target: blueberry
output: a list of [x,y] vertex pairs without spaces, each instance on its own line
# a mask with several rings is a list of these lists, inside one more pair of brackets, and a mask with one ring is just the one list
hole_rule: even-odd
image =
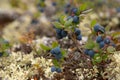
[[44,12],[44,8],[40,7],[39,10],[40,12]]
[[77,38],[77,40],[82,40],[82,35],[78,35]]
[[103,28],[101,25],[97,24],[94,26],[94,30],[95,32],[99,32],[99,31],[103,33],[105,32],[104,26]]
[[53,51],[55,50],[53,49],[49,52],[52,53],[53,55],[57,54]]
[[62,30],[61,32],[61,36],[64,37],[68,36],[67,35],[67,31]]
[[89,49],[85,49],[84,52],[87,56],[88,54]]
[[57,34],[61,34],[62,29],[60,29],[56,28],[56,32]]
[[59,39],[62,39],[63,38],[62,35],[57,33],[56,37]]
[[59,67],[58,69],[57,67],[56,72],[61,73],[62,71]]
[[3,55],[3,52],[0,52],[0,57],[4,56]]
[[56,2],[52,2],[52,5],[55,6],[57,5]]
[[79,23],[79,17],[78,16],[74,16],[73,19],[73,23],[77,23],[75,24]]
[[104,41],[105,44],[109,44],[110,43],[110,39],[109,38],[105,38]]
[[73,8],[72,11],[73,14],[77,14],[78,9],[77,8]]
[[57,70],[56,67],[52,66],[51,68],[51,72],[53,72]]
[[36,19],[32,19],[31,24],[37,24],[39,21]]
[[68,8],[71,6],[69,2],[68,5],[67,3],[65,7]]
[[80,28],[75,28],[75,33],[76,35],[80,35],[81,33],[82,32],[78,29]]
[[54,55],[57,60],[60,60],[62,58],[62,54],[60,53],[61,54],[56,54]]
[[95,52],[93,50],[89,50],[88,53],[88,54],[90,57],[94,57]]
[[98,43],[100,43],[102,40],[103,42],[103,40],[102,36],[97,36],[96,41]]
[[105,44],[103,40],[102,42],[99,43],[99,47],[102,48],[106,45]]
[[69,13],[69,9],[64,9],[65,14],[68,14]]
[[53,48],[51,51],[52,54],[57,54],[55,55],[61,54],[61,52],[60,47],[55,47],[57,48]]

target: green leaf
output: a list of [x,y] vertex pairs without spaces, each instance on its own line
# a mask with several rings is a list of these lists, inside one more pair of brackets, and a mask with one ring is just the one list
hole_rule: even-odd
[[82,4],[79,8],[80,11],[84,11],[87,7],[87,4]]
[[55,22],[53,23],[56,28],[62,29],[63,28],[61,24],[59,22]]
[[65,50],[61,49],[61,53],[63,57],[65,56],[66,52]]
[[42,44],[40,44],[40,47],[44,50],[51,50],[51,48]]
[[105,26],[105,31],[110,31],[111,27],[112,26],[107,26],[106,28]]
[[109,55],[105,54],[101,56],[103,57],[102,58],[104,61],[107,60],[108,56]]
[[113,46],[109,46],[107,49],[107,52],[112,53],[116,51],[116,50]]
[[64,25],[67,27],[71,26],[72,24],[73,19],[72,18],[68,20],[67,20]]
[[64,21],[65,16],[64,15],[60,17],[60,23],[63,24],[65,23],[65,19]]
[[59,62],[55,59],[54,58],[53,63],[55,67],[60,67],[60,66]]
[[52,48],[54,48],[58,46],[59,46],[58,42],[53,42],[52,44]]
[[93,26],[98,22],[96,20],[92,20],[91,25],[91,27],[95,27]]
[[92,49],[96,46],[95,45],[94,41],[90,40],[85,44],[84,48],[85,47],[87,49]]
[[93,56],[95,57],[93,58],[96,63],[100,63],[102,60],[102,59],[99,53],[97,53]]

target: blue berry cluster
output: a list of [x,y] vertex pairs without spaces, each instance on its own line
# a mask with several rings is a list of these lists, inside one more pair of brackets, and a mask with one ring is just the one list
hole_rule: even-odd
[[60,47],[55,47],[57,48],[54,48],[50,51],[53,56],[54,54],[54,57],[58,60],[59,60],[63,57],[62,56],[61,52]]
[[91,58],[94,57],[95,51],[91,49],[85,49],[84,52],[85,54],[90,56]]
[[55,72],[55,70],[58,74],[59,73],[63,71],[59,68],[57,68],[54,66],[51,67],[51,72]]
[[67,31],[64,31],[66,30],[56,28],[57,37],[58,39],[62,39],[62,38],[67,36]]
[[81,30],[80,32],[79,28],[75,28],[75,33],[77,41],[78,40],[82,40]]
[[104,40],[102,36],[97,36],[96,41],[99,45],[100,48],[102,48],[106,45],[109,45],[111,41],[110,40],[109,38],[104,38]]
[[79,22],[79,17],[75,15],[73,16],[68,16],[67,20],[71,19],[72,18],[73,19],[73,23],[78,24]]

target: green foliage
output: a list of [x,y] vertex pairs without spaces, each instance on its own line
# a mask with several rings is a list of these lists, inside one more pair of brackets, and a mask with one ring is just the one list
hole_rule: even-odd
[[44,50],[51,50],[51,48],[42,44],[40,44],[40,47]]
[[58,42],[53,42],[52,44],[52,48],[54,48],[58,46],[59,46]]
[[79,7],[80,12],[81,11],[82,11],[86,10],[87,6],[87,4],[85,3],[83,4]]
[[91,27],[95,27],[93,26],[98,22],[96,20],[92,20],[91,25]]
[[54,24],[56,28],[61,29],[64,27],[58,22],[54,22],[53,24]]
[[84,48],[89,49],[93,49],[94,47],[98,47],[98,45],[92,40],[88,40],[86,44],[85,43]]
[[94,56],[93,60],[92,60],[94,65],[101,62],[102,60],[102,58],[100,54],[98,53],[97,52]]
[[72,20],[72,18],[68,20],[67,20],[64,25],[65,25],[65,28],[67,28],[72,25],[73,18]]
[[60,23],[63,24],[65,23],[65,20],[64,20],[66,16],[62,15],[64,16],[60,16],[59,20],[60,18]]
[[55,67],[60,67],[60,66],[59,62],[55,59],[53,59],[53,63]]

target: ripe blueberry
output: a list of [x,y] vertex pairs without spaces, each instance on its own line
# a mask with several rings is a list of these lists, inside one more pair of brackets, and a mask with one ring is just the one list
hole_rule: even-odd
[[82,40],[82,35],[78,35],[77,38],[77,40]]
[[102,42],[99,43],[99,47],[102,48],[106,45],[105,44],[103,40]]
[[102,36],[97,36],[96,41],[98,43],[100,43],[102,40],[103,42],[103,40]]
[[77,16],[73,16],[73,23],[77,23],[75,24],[79,23],[79,17]]
[[57,68],[56,72],[60,73],[61,72],[63,71],[59,68]]
[[3,54],[3,52],[0,52],[0,58]]
[[81,33],[82,32],[78,29],[80,28],[75,28],[75,33],[76,35],[80,35]]
[[60,47],[55,47],[57,48],[53,48],[50,52],[55,55],[57,55],[61,53]]
[[87,56],[88,54],[89,49],[85,49],[84,52]]
[[93,50],[89,50],[88,53],[88,54],[90,57],[94,57],[95,52]]
[[77,14],[78,9],[77,8],[73,8],[72,11],[73,14]]
[[51,72],[53,72],[57,70],[56,67],[52,66],[51,68]]
[[110,43],[110,39],[109,38],[105,38],[104,41],[105,44],[109,44]]
[[103,33],[105,32],[104,26],[103,28],[101,25],[97,24],[94,26],[94,30],[95,32],[99,32],[99,31]]
[[61,54],[56,54],[54,55],[57,60],[61,59],[62,58],[62,54],[60,53]]
[[69,3],[68,4],[67,3],[65,7],[68,8],[71,6]]
[[64,37],[68,36],[67,35],[67,31],[62,30],[61,32],[61,36]]
[[57,5],[56,2],[52,2],[52,5],[55,6]]

